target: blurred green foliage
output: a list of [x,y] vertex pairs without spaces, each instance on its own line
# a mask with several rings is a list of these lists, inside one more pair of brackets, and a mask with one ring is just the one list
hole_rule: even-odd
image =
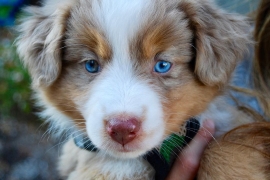
[[23,67],[16,52],[16,48],[14,44],[15,37],[11,30],[6,28],[1,28],[0,31],[0,114],[12,115],[12,111],[16,110],[20,111],[24,113],[28,113],[31,111],[30,94],[31,96],[30,83],[30,78],[27,72]]

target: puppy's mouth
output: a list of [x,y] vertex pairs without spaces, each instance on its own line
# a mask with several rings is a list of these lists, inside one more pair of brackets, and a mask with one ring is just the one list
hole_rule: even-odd
[[124,145],[114,141],[111,139],[107,141],[104,144],[104,146],[101,146],[101,150],[115,157],[122,158],[134,158],[142,155],[147,153],[151,148],[147,148],[144,142],[146,140],[140,140],[140,138],[136,139],[134,139],[134,140]]
[[134,152],[139,149],[140,149],[140,145],[139,147],[138,143],[134,143],[134,142],[124,145],[118,144],[114,142],[109,142],[110,145],[107,147],[104,148],[107,149],[111,149],[112,151],[116,151],[120,153],[127,153]]
[[74,134],[73,136],[76,146],[82,149],[92,152],[102,152],[118,158],[132,158],[137,157],[148,152],[145,148],[145,147],[141,141],[140,138],[136,139],[133,140],[133,141],[126,144],[121,144],[109,138],[101,145],[96,146],[90,139],[85,133],[85,135],[79,134]]
[[106,145],[101,146],[100,148],[93,144],[93,143],[90,139],[86,134],[75,133],[73,134],[74,142],[79,148],[94,152],[102,150],[104,150],[108,151],[109,149],[120,153],[127,153],[135,151],[139,148],[139,145],[135,143],[124,144],[124,145],[109,140],[106,144]]
[[[99,128],[93,125],[89,123],[87,126],[92,128],[87,128],[87,132],[88,136],[96,147],[96,148],[105,153],[118,158],[135,158],[145,154],[152,149],[160,144],[163,138],[164,133],[162,127],[157,125],[153,125],[149,120],[143,120],[136,116],[124,115],[119,116],[114,116],[108,119],[105,118],[102,124],[100,124]],[[86,122],[92,122],[91,120]]]

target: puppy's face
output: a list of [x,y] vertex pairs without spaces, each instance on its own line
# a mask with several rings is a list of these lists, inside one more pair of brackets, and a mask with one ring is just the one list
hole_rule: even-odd
[[[161,0],[111,1],[86,0],[74,1],[69,1],[50,4],[50,2],[42,8],[30,10],[34,15],[21,25],[22,35],[18,42],[18,50],[30,71],[37,90],[41,94],[41,99],[49,110],[52,106],[54,111],[48,111],[50,116],[55,117],[54,113],[61,114],[53,120],[60,124],[67,124],[87,133],[92,142],[101,150],[114,156],[128,158],[139,156],[159,145],[166,136],[179,130],[180,125],[189,118],[197,115],[204,110],[212,99],[216,97],[229,78],[238,58],[246,46],[247,38],[244,29],[246,25],[241,19],[227,14],[218,10],[206,1]],[[49,6],[55,9],[51,14],[46,11]]]

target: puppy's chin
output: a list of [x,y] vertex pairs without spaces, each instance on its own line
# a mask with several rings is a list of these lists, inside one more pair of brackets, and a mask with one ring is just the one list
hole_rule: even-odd
[[[152,149],[160,144],[159,140],[154,142],[154,139],[151,143],[147,143],[147,140],[143,141],[145,142],[140,142],[135,140],[135,141],[123,146],[112,141],[108,142],[108,146],[104,146],[100,148],[105,151],[108,154],[114,157],[126,159],[131,158],[136,158],[145,154]],[[144,145],[147,144],[149,145]]]
[[101,149],[101,152],[107,155],[109,155],[115,158],[124,159],[131,159],[139,157],[147,153],[148,152],[142,149],[130,150],[118,148],[116,149],[111,148],[109,149]]
[[138,140],[134,140],[134,142],[131,142],[122,147],[122,145],[117,143],[112,140],[109,140],[105,142],[104,141],[103,145],[96,145],[97,147],[102,153],[107,154],[111,156],[116,158],[127,159],[136,158],[142,156],[154,148],[157,147],[161,140],[159,141],[154,141],[154,140],[150,143],[146,143],[149,141],[145,140],[144,142],[139,142]]

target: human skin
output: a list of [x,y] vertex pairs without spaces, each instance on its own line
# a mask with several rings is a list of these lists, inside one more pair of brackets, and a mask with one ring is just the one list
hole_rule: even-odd
[[215,130],[215,126],[213,121],[209,120],[205,120],[207,121],[204,121],[203,125],[200,129],[195,137],[181,153],[179,157],[176,161],[167,179],[168,180],[193,180],[196,176],[199,167],[200,161],[200,159],[207,145],[213,138],[212,134],[214,134]]

